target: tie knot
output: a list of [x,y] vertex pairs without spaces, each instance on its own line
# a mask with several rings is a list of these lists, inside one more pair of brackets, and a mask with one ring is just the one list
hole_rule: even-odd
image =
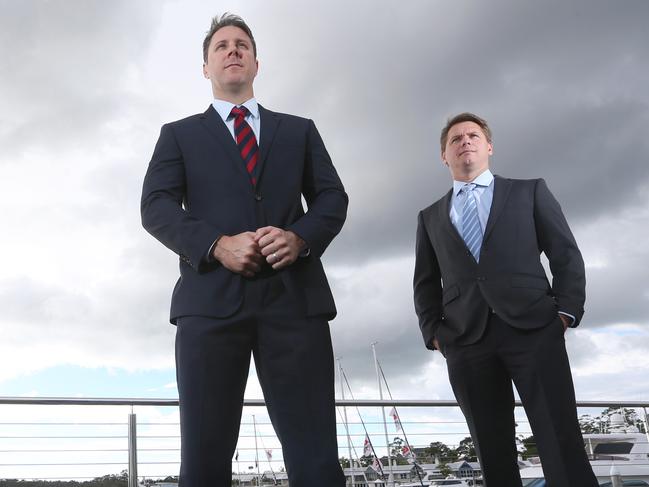
[[231,111],[230,113],[230,117],[234,117],[237,118],[241,117],[244,118],[248,115],[249,111],[245,106],[239,106],[241,107],[234,106]]
[[466,183],[462,188],[462,192],[467,193],[469,193],[473,191],[477,186],[475,183]]

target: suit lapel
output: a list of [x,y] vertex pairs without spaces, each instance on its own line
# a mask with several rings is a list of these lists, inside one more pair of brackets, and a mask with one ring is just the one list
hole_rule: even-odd
[[442,226],[453,238],[457,240],[459,244],[466,246],[464,241],[456,228],[453,224],[450,218],[450,206],[453,193],[453,188],[444,196],[442,203],[439,207],[440,213],[438,216],[439,220],[442,224]]
[[277,113],[267,110],[259,104],[260,118],[260,129],[261,135],[259,143],[259,151],[258,172],[257,185],[262,177],[265,163],[279,126],[281,121]]
[[511,180],[495,176],[494,183],[494,191],[492,203],[487,223],[483,240],[483,243],[487,241],[493,229],[495,224],[503,209],[507,200],[511,187]]
[[201,122],[208,132],[214,136],[236,167],[236,169],[245,179],[249,184],[250,178],[246,170],[236,143],[230,132],[224,122],[211,104],[201,117]]

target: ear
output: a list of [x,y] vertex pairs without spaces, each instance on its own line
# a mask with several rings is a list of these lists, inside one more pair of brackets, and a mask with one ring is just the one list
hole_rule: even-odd
[[493,155],[493,145],[492,143],[488,143],[488,153],[489,155]]
[[441,153],[441,158],[444,165],[448,167],[449,164],[448,163],[446,159],[446,155],[444,149]]
[[203,69],[202,67],[203,72],[203,76],[207,79],[209,79],[209,75],[207,71],[207,68],[206,63],[203,63]]

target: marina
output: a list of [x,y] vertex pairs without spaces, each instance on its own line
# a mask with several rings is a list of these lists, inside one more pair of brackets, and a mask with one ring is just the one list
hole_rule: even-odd
[[[649,486],[649,438],[646,433],[639,432],[636,426],[626,424],[622,414],[616,413],[611,415],[607,433],[590,433],[584,435],[585,447],[594,473],[602,486],[609,482],[613,485],[617,484],[621,487],[632,481],[636,486]],[[544,487],[542,464],[537,462],[521,468],[521,476],[525,486],[534,487]]]
[[[97,398],[0,398],[0,412],[4,418],[0,427],[0,479],[89,480],[110,473],[125,472],[129,479],[129,487],[149,486],[167,479],[173,485],[179,462],[179,434],[176,419],[177,399]],[[441,485],[480,486],[479,465],[475,462],[446,462],[445,467],[456,467],[455,471],[442,474],[439,461],[431,462],[419,455],[432,443],[442,440],[449,444],[468,434],[456,402],[441,400],[392,400],[347,399],[336,401],[340,418],[344,407],[351,411],[360,410],[378,453],[385,464],[385,446],[377,446],[385,434],[380,409],[385,408],[389,436],[396,437],[396,428],[387,412],[398,407],[401,422],[417,455],[417,462],[425,473],[420,482],[413,464],[393,465],[393,477],[383,464],[383,477],[369,465],[361,469],[354,464],[354,487],[432,487]],[[279,444],[266,417],[263,400],[246,400],[237,460],[233,459],[233,470],[240,486],[288,485]],[[649,459],[647,437],[644,433],[616,431],[615,421],[611,421],[612,432],[585,435],[586,448],[600,483],[611,482],[611,471],[625,481],[649,482]],[[349,437],[352,447],[362,458],[364,435],[355,414],[349,414],[347,429],[341,420],[338,425],[340,458],[346,457]],[[645,419],[649,402],[610,401],[577,401],[580,412],[597,412],[611,407],[634,408]],[[521,471],[525,484],[531,487],[541,487],[541,466],[532,459],[523,465]],[[257,433],[259,437],[258,470],[256,466],[252,414],[256,416]],[[348,464],[345,469],[350,487],[351,471]],[[520,420],[519,427],[524,434],[528,426]],[[265,449],[273,451],[271,461],[264,454]],[[517,408],[517,417],[523,416],[520,404]]]

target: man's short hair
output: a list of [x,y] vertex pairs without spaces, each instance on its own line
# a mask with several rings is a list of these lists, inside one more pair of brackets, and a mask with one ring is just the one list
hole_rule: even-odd
[[209,45],[214,34],[220,29],[227,26],[231,26],[238,27],[246,33],[252,42],[253,52],[255,60],[257,56],[256,43],[250,28],[240,16],[226,12],[220,16],[216,16],[212,19],[211,26],[204,39],[203,44],[203,58],[205,63],[207,63]]
[[464,112],[448,119],[444,128],[442,129],[440,138],[441,150],[443,152],[446,146],[449,130],[455,125],[464,122],[472,122],[478,125],[486,136],[488,142],[492,144],[492,133],[486,120],[470,112]]

